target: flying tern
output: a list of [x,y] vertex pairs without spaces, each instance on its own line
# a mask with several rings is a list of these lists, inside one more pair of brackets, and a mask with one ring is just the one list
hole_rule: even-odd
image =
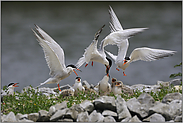
[[94,61],[104,64],[106,67],[106,73],[108,73],[108,69],[110,68],[112,64],[112,60],[106,57],[106,55],[103,48],[99,49],[97,49],[98,39],[101,32],[105,25],[103,25],[95,34],[93,42],[86,48],[84,53],[82,57],[80,58],[76,64],[77,69],[78,68],[80,67],[85,63],[86,63],[85,67],[87,66],[90,61],[92,61],[92,67],[93,65],[93,61]]
[[[111,20],[110,24],[111,34],[110,34],[103,40],[108,40],[112,42],[118,46],[118,54],[117,56],[107,51],[106,52],[115,62],[118,68],[115,68],[119,71],[118,67],[119,69],[120,67],[123,71],[123,75],[126,76],[125,72],[124,74],[125,69],[129,66],[130,63],[138,60],[149,61],[157,60],[157,59],[166,57],[170,55],[173,55],[176,51],[165,50],[148,48],[146,47],[138,48],[134,49],[130,56],[131,57],[126,57],[126,53],[129,45],[128,38],[120,38],[123,37],[128,37],[132,36],[137,33],[141,32],[149,28],[145,28],[127,29],[123,30],[123,29],[119,21],[112,8],[113,7],[110,7],[109,12]],[[120,32],[125,32],[123,31],[127,31],[126,35],[125,36]],[[131,31],[128,31],[129,30]]]
[[73,72],[78,76],[74,69],[76,69],[80,71],[76,66],[72,64],[65,66],[65,62],[64,51],[48,34],[39,27],[40,26],[35,25],[35,29],[37,32],[37,33],[32,29],[37,39],[37,40],[43,49],[46,61],[50,70],[50,73],[48,73],[52,76],[44,82],[42,83],[38,86],[36,87],[39,87],[45,84],[49,84],[56,83],[58,86],[59,91],[61,91],[60,87],[59,86],[59,82],[64,79],[66,78]]

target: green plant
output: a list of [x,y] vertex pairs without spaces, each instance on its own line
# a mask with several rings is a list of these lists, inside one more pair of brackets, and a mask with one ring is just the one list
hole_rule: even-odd
[[[180,72],[178,73],[171,74],[169,77],[171,78],[174,78],[178,76],[182,77],[182,73]],[[182,62],[179,64],[174,66],[174,68],[177,67],[181,67],[182,66]]]

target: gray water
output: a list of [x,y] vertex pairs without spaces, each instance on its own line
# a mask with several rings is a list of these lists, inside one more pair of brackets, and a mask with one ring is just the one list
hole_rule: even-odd
[[[104,37],[110,33],[108,21],[110,21],[108,11],[109,5],[112,6],[124,29],[138,27],[148,27],[148,30],[129,39],[129,48],[127,54],[128,57],[133,49],[139,47],[144,47],[157,48],[177,51],[177,54],[163,59],[151,62],[138,61],[133,63],[127,68],[125,72],[127,76],[123,76],[121,69],[120,72],[115,70],[116,66],[114,62],[110,71],[111,78],[114,77],[126,84],[130,85],[137,84],[156,84],[157,80],[167,81],[172,80],[169,78],[169,74],[181,72],[181,68],[174,68],[173,66],[181,62],[182,50],[181,52],[182,38],[182,6],[181,2],[1,2],[2,8],[1,13],[2,11],[2,31],[1,35],[2,43],[1,71],[2,70],[1,86],[7,85],[11,82],[19,82],[19,86],[16,90],[20,91],[24,87],[30,85],[34,87],[49,78],[49,69],[44,58],[44,55],[42,50],[31,30],[34,26],[35,23],[44,30],[64,49],[65,55],[66,65],[71,63],[75,64],[84,52],[84,49],[92,42],[95,32],[104,24],[106,25],[102,33],[99,38],[99,43]],[[78,75],[84,80],[86,80],[94,85],[102,79],[105,74],[105,66],[94,61],[94,66],[88,65],[85,69],[84,65],[80,68],[82,72],[77,71]],[[69,77],[61,81],[60,85],[68,84],[73,85],[75,80],[76,75],[73,72]],[[115,54],[117,53],[117,46],[107,46],[105,49]],[[47,87],[57,87],[56,83],[43,86]]]

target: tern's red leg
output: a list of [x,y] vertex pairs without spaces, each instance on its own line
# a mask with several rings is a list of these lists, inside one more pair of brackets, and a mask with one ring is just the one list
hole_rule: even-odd
[[92,62],[92,67],[93,65],[93,60]]
[[59,91],[61,91],[60,86],[59,88],[59,83],[58,86]]
[[126,75],[123,71],[123,75],[126,76]]
[[73,70],[76,75],[77,77],[78,75],[75,70]]
[[86,68],[88,64],[86,64],[85,66]]
[[116,69],[117,71],[121,71],[117,68]]

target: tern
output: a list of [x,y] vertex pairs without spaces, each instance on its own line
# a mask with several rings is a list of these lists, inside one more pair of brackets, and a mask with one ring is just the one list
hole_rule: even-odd
[[106,74],[100,82],[99,80],[98,86],[98,90],[100,95],[105,95],[111,92],[111,85],[108,83],[109,79],[109,74]]
[[101,63],[105,65],[106,67],[106,73],[109,73],[107,72],[109,68],[110,68],[112,64],[112,60],[107,57],[106,56],[105,51],[104,53],[104,48],[97,49],[98,39],[101,32],[105,25],[103,25],[95,34],[94,39],[90,45],[86,48],[84,53],[82,57],[80,58],[76,64],[77,69],[78,68],[80,67],[85,63],[86,63],[85,67],[87,66],[90,61],[92,61],[92,67],[93,65],[93,61]]
[[[118,46],[118,54],[117,56],[107,51],[105,51],[115,62],[115,63],[117,66],[116,70],[120,71],[119,70],[118,68],[121,68],[123,71],[123,75],[126,76],[125,72],[124,74],[125,69],[129,66],[130,63],[138,60],[149,61],[158,60],[156,59],[167,57],[170,55],[173,55],[176,51],[165,50],[148,48],[146,47],[138,48],[134,49],[130,56],[131,57],[126,57],[126,53],[129,45],[128,38],[129,36],[129,38],[134,35],[140,32],[142,32],[149,28],[143,28],[125,29],[124,31],[120,23],[111,6],[108,7],[110,7],[109,12],[111,20],[110,25],[111,33],[103,40],[110,40],[108,41],[103,41],[106,42],[112,42],[116,45]],[[126,34],[121,32],[125,32],[126,30]],[[125,37],[127,38],[124,38]]]
[[75,70],[75,69],[81,71],[81,70],[76,67],[76,66],[72,64],[65,66],[65,62],[64,51],[48,34],[39,27],[40,26],[35,25],[35,31],[36,29],[37,33],[32,29],[32,30],[35,35],[37,39],[37,40],[43,49],[46,61],[48,66],[50,70],[50,73],[48,73],[52,76],[44,82],[42,83],[38,86],[36,87],[39,87],[45,84],[49,84],[56,83],[58,86],[59,91],[61,91],[60,87],[59,86],[59,82],[64,79],[66,78],[73,72],[78,76]]
[[112,84],[111,89],[112,87],[111,91],[112,91],[114,95],[121,94],[122,94],[122,89],[123,85],[122,81],[114,81],[116,82],[112,82]]
[[8,95],[13,95],[14,93],[14,88],[19,86],[16,85],[19,83],[11,83],[8,85],[8,89],[7,87],[8,91],[7,89]]
[[85,89],[82,85],[81,81],[81,77],[76,77],[74,87],[73,85],[73,89],[76,91],[74,91],[74,95],[77,96],[78,92],[81,91],[85,91]]

